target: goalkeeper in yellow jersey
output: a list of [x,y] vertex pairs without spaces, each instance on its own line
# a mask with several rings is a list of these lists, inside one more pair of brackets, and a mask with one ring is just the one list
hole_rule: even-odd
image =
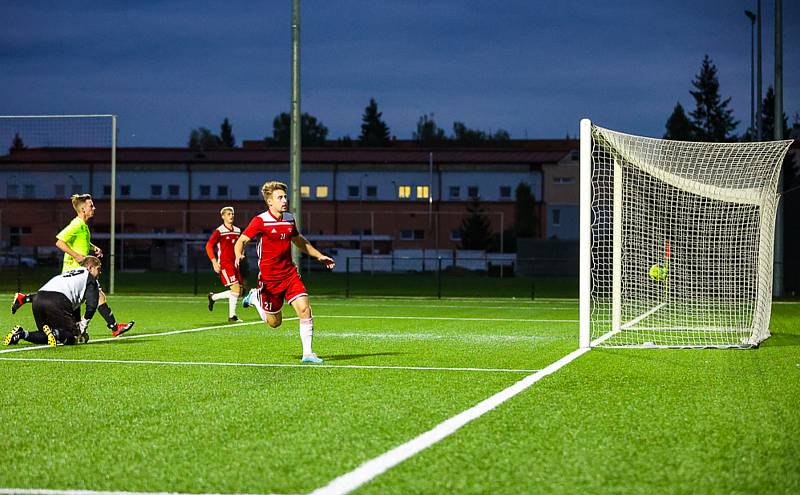
[[[101,249],[91,243],[91,236],[87,221],[93,217],[96,209],[90,194],[76,194],[71,197],[72,206],[76,212],[76,217],[63,229],[56,236],[56,246],[65,253],[62,268],[62,273],[78,268],[85,257],[92,251],[96,257],[101,258],[103,254]],[[125,333],[133,327],[134,322],[126,323],[117,323],[113,313],[106,303],[105,294],[100,289],[98,311],[105,320],[109,329],[115,337]],[[24,303],[31,302],[35,294],[27,294],[17,293],[12,304],[12,313],[15,313]]]

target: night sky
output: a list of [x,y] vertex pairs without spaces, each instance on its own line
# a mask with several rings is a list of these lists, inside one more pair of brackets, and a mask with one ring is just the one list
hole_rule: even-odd
[[[524,1],[428,0],[424,1],[302,0],[302,109],[320,119],[329,129],[329,139],[358,136],[364,107],[373,96],[394,136],[409,139],[421,114],[429,112],[450,135],[455,119],[485,131],[508,130],[513,138],[560,138],[577,135],[579,118],[588,117],[601,125],[636,134],[662,137],[666,120],[678,100],[689,112],[695,105],[688,91],[706,53],[718,67],[721,96],[730,98],[742,134],[750,120],[750,23],[743,11],[756,9],[756,0]],[[184,146],[193,127],[205,126],[218,133],[222,118],[230,118],[237,141],[271,136],[273,116],[290,107],[291,0],[275,1],[140,1],[4,2],[0,24],[0,114],[117,113],[121,146]],[[791,124],[800,107],[800,1],[784,0],[784,108]],[[773,80],[774,0],[763,0],[764,93]]]

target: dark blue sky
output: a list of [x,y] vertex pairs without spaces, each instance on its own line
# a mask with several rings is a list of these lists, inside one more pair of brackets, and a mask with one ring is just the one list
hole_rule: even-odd
[[[329,138],[359,135],[362,111],[373,96],[394,136],[409,139],[421,114],[434,113],[436,122],[450,133],[454,119],[484,130],[507,129],[514,138],[556,138],[577,134],[579,118],[588,116],[599,124],[632,133],[659,137],[677,100],[689,110],[695,105],[688,91],[706,53],[718,67],[722,96],[729,97],[742,133],[750,119],[750,26],[743,10],[755,10],[756,0],[535,1],[431,0],[422,1],[302,0],[302,106],[329,127]],[[192,127],[206,126],[217,132],[223,117],[230,118],[238,141],[271,135],[273,116],[290,108],[290,1],[114,1],[6,2],[0,22],[0,114],[117,113],[122,146],[179,146],[185,144]],[[800,105],[800,2],[784,0],[784,108],[791,122]],[[764,0],[764,89],[773,82],[773,0]]]

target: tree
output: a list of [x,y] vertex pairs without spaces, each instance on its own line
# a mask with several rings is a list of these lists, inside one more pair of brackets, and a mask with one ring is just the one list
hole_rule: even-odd
[[663,137],[665,139],[683,141],[695,141],[694,131],[694,127],[692,123],[688,118],[680,102],[677,102],[672,114],[666,122],[666,133]]
[[692,83],[696,90],[689,93],[695,98],[696,109],[690,113],[696,139],[700,141],[715,142],[731,141],[734,137],[730,134],[737,126],[739,122],[734,119],[732,110],[727,108],[732,98],[721,100],[719,93],[719,82],[717,76],[717,69],[709,57],[705,55],[700,72]]
[[517,237],[536,237],[538,233],[538,221],[536,207],[536,202],[529,184],[522,181],[517,187],[515,193],[514,228]]
[[371,99],[362,116],[361,134],[359,140],[362,146],[377,147],[388,146],[390,138],[390,130],[387,124],[381,118],[383,113],[378,111],[378,107],[374,98]]
[[[301,143],[306,146],[324,146],[328,133],[328,128],[320,121],[315,117],[307,113],[301,114]],[[272,139],[267,138],[267,140],[279,146],[289,146],[291,133],[291,117],[289,113],[283,112],[274,118],[273,123],[273,135]]]
[[[765,141],[773,140],[775,131],[775,114],[774,116],[775,94],[773,89],[770,85],[768,88],[762,104],[762,113],[758,116],[761,127],[761,132],[762,140]],[[788,119],[785,112],[782,117],[783,133],[783,139],[789,139],[789,132]]]
[[9,152],[19,151],[27,149],[21,137],[17,131],[15,133],[10,149],[9,147]]
[[444,130],[438,127],[434,119],[434,113],[429,114],[424,114],[420,117],[417,123],[417,129],[413,134],[413,139],[424,146],[428,146],[440,144],[448,140]]
[[214,134],[208,129],[204,127],[191,130],[188,146],[192,149],[203,150],[222,148],[222,141],[220,137]]
[[235,137],[232,132],[232,126],[229,121],[227,116],[221,124],[221,130],[220,137],[223,148],[235,148]]
[[455,121],[453,124],[453,140],[462,145],[467,146],[472,146],[483,143],[488,139],[486,135],[483,131],[468,128],[463,122]]
[[493,234],[491,230],[490,223],[482,207],[481,209],[479,198],[473,198],[467,209],[467,216],[464,217],[460,230],[461,238],[461,249],[474,250],[485,250],[491,245],[493,238]]

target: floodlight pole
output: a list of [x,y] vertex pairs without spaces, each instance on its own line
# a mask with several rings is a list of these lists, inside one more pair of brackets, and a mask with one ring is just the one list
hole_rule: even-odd
[[[291,27],[292,35],[291,78],[291,109],[290,154],[291,195],[292,207],[294,214],[296,227],[300,232],[302,220],[301,189],[300,185],[301,165],[301,122],[300,99],[300,0],[292,0],[292,23]],[[300,250],[292,243],[292,259],[299,272],[300,270]]]
[[762,115],[762,43],[761,45],[762,37],[761,30],[762,22],[761,0],[757,0],[757,7],[756,19],[757,23],[757,72],[756,79],[757,83],[756,116],[756,133],[757,141],[761,141],[763,138],[763,132],[761,119]]
[[[778,141],[783,139],[783,113],[782,90],[783,81],[782,18],[782,0],[775,0],[775,87],[774,110],[774,139]],[[778,297],[783,297],[784,272],[784,218],[783,209],[784,201],[779,197],[776,219],[775,242],[775,252],[773,276],[773,296]],[[783,191],[783,171],[781,167],[778,184],[778,190]]]
[[751,78],[750,94],[751,98],[750,119],[751,119],[750,126],[750,139],[753,140],[755,131],[755,98],[754,91],[755,63],[754,46],[755,42],[754,37],[754,28],[756,17],[754,13],[748,10],[745,10],[745,14],[751,22],[751,63],[750,72]]

